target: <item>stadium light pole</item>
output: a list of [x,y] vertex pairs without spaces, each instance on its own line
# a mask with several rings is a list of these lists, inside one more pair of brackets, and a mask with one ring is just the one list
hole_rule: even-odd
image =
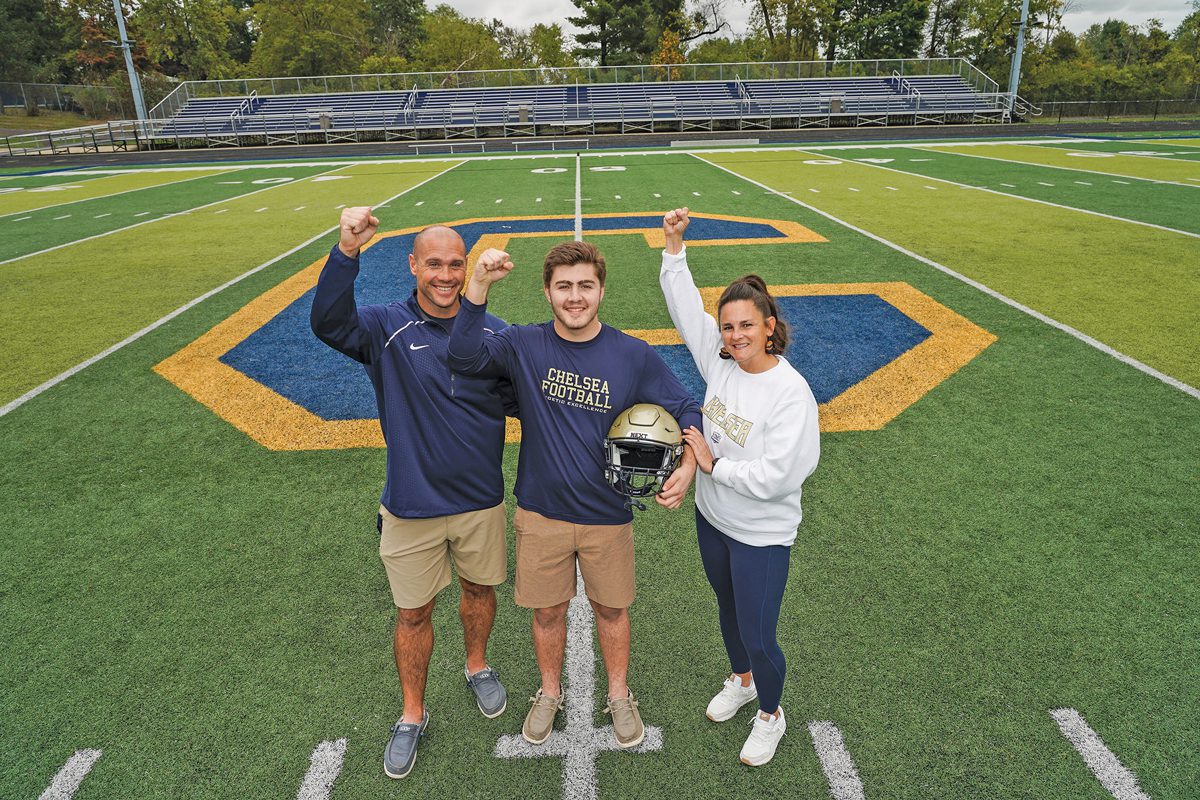
[[119,42],[108,42],[122,49],[127,70],[136,114],[139,120],[144,122],[147,118],[140,81],[135,70],[131,54],[130,41],[127,37],[120,0],[113,0],[119,35]]
[[1023,0],[1020,19],[1017,25],[1017,35],[1016,46],[1012,61],[1008,85],[1009,90],[1008,107],[1008,115],[1011,119],[1015,105],[1020,75],[1022,58],[1025,41],[1025,33],[1028,21],[1029,9],[1029,0]]

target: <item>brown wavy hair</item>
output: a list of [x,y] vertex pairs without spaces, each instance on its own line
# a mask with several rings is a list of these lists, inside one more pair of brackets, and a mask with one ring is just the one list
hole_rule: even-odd
[[599,285],[604,287],[606,276],[606,270],[605,259],[596,246],[586,242],[569,241],[555,246],[546,255],[543,268],[543,279],[544,287],[549,287],[554,270],[557,266],[571,266],[581,263],[593,264]]
[[[770,294],[764,280],[758,275],[748,274],[731,283],[723,292],[718,303],[718,322],[722,308],[731,301],[749,300],[763,316],[764,320],[768,317],[774,317],[776,322],[774,330],[768,341],[768,352],[774,355],[783,355],[789,340],[789,327],[779,314],[775,298]],[[720,358],[728,359],[733,357],[722,348],[720,354]]]

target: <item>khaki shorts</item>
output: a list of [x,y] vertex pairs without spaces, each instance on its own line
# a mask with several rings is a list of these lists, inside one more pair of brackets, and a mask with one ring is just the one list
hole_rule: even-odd
[[495,586],[504,582],[507,570],[506,513],[503,502],[492,508],[427,519],[401,519],[380,506],[381,525],[380,556],[386,570],[395,605],[399,608],[411,609],[423,607],[451,582],[450,562],[452,558],[460,578],[472,583]]
[[631,606],[636,593],[632,523],[620,525],[581,525],[548,518],[518,506],[514,520],[517,568],[514,599],[518,605],[527,608],[547,608],[567,601],[576,595],[576,560],[582,576],[587,597],[600,605],[619,609]]

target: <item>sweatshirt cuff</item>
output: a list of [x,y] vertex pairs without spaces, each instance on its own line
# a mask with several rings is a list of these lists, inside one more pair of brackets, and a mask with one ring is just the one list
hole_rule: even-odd
[[342,267],[358,267],[359,263],[359,257],[352,258],[347,256],[341,251],[339,246],[335,244],[330,252],[329,263]]
[[487,307],[487,303],[477,304],[472,301],[464,294],[460,296],[460,304],[462,308],[470,312],[485,311]]
[[729,477],[731,471],[735,468],[734,463],[731,459],[722,457],[713,465],[711,476],[715,482],[719,483],[726,486],[730,486]]
[[663,270],[678,270],[687,266],[686,259],[686,244],[678,254],[668,254],[664,248],[662,255],[662,266]]

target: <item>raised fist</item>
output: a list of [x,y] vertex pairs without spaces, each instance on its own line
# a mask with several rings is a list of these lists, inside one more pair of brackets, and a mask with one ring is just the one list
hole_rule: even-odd
[[665,236],[669,239],[673,238],[681,240],[686,229],[689,223],[689,209],[684,207],[667,212],[664,216],[663,223],[663,228]]
[[380,223],[378,219],[372,215],[370,207],[350,207],[343,209],[340,219],[340,233],[339,248],[347,257],[356,258],[361,247],[371,240],[377,231]]
[[508,253],[494,248],[489,248],[482,253],[478,259],[474,270],[472,280],[488,284],[501,280],[513,269],[514,265]]

